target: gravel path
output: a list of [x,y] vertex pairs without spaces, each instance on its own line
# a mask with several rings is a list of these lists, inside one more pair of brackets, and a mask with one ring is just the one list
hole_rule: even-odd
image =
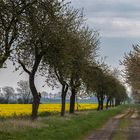
[[132,119],[131,122],[131,126],[130,124],[128,135],[129,133],[128,137],[128,140],[140,140],[140,120],[136,119]]
[[99,130],[92,132],[94,133],[90,135],[86,140],[112,140],[114,135],[119,131],[120,131],[119,127],[119,122],[121,119],[125,119],[129,120],[130,125],[129,125],[127,129],[123,130],[122,129],[121,131],[127,133],[127,139],[130,140],[140,140],[140,120],[137,119],[138,115],[138,113],[136,109],[134,108],[130,108],[132,109],[129,109],[123,113],[116,116],[107,122],[104,126],[104,127]]
[[116,130],[118,127],[118,121],[120,120],[116,119],[113,119],[108,122],[106,124],[102,129],[98,130],[94,133],[88,138],[85,140],[111,140],[112,135]]

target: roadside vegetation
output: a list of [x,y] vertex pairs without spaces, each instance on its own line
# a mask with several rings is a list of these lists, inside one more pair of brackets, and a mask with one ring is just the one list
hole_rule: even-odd
[[74,115],[70,115],[66,114],[65,117],[62,118],[55,114],[55,115],[40,117],[34,122],[33,123],[30,119],[24,118],[26,119],[12,119],[0,120],[0,140],[6,139],[7,140],[13,139],[18,140],[28,140],[26,139],[35,140],[33,139],[40,140],[45,140],[43,139],[52,140],[72,140],[82,140],[92,132],[97,129],[101,127],[104,123],[117,114],[122,112],[123,111],[128,107],[126,106],[120,106],[110,110],[105,110],[101,112],[95,110],[93,111],[88,111],[78,112]]

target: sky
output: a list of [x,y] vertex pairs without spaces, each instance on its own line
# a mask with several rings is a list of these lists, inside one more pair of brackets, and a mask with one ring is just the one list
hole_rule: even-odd
[[132,44],[136,44],[139,43],[140,39],[139,40],[140,34],[140,5],[139,0],[87,0],[72,0],[72,5],[77,8],[84,8],[84,14],[87,20],[87,24],[92,28],[96,30],[100,33],[100,52],[101,56],[106,56],[106,63],[111,66],[121,68],[118,61],[123,59],[124,53],[129,52],[132,47]]
[[[98,31],[100,35],[100,44],[99,55],[106,58],[105,61],[108,65],[114,68],[123,69],[122,65],[121,67],[119,61],[123,60],[124,53],[125,53],[129,52],[132,48],[132,44],[139,44],[140,38],[140,0],[71,0],[71,5],[76,8],[85,10],[84,11],[84,17],[85,15],[87,25],[91,28]],[[23,73],[20,77],[19,74],[21,72],[14,72],[13,74],[14,68],[8,61],[8,68],[6,69],[0,69],[0,87],[10,85],[8,86],[12,86],[16,87],[16,83],[21,79],[26,79],[28,75],[24,74]],[[43,83],[41,79],[37,77],[36,84],[38,89],[41,90],[47,90],[50,92],[52,91],[48,87],[42,88]]]

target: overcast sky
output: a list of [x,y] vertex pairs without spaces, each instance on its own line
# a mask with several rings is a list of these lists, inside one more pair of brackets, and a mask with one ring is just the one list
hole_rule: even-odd
[[[106,61],[107,64],[120,69],[122,68],[119,64],[119,60],[123,60],[124,53],[128,52],[132,48],[132,44],[134,44],[139,43],[140,39],[140,0],[71,0],[71,5],[72,5],[76,8],[83,8],[84,10],[84,14],[87,20],[87,24],[92,28],[100,32],[100,47],[99,54],[103,57],[107,56]],[[26,78],[27,76],[28,75],[19,76],[18,73],[12,73],[13,69],[12,65],[10,65],[8,69],[4,70],[0,70],[0,87],[7,85],[16,86],[17,81],[22,78]],[[38,81],[37,79],[37,85],[40,91],[41,90],[42,90],[41,86],[42,84],[39,79]]]
[[72,0],[72,5],[73,5],[77,8],[84,8],[85,17],[86,17],[88,25],[92,28],[99,31],[101,39],[100,50],[102,56],[107,56],[107,58],[106,62],[110,65],[114,67],[120,67],[119,64],[119,60],[122,60],[124,53],[129,51],[132,47],[132,43],[133,44],[139,43],[140,31],[140,1],[138,0]]

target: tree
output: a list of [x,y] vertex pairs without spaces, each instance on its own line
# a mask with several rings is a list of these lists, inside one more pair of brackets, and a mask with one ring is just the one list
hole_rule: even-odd
[[95,96],[96,94],[98,101],[98,110],[103,110],[103,105],[105,97],[107,93],[107,85],[108,87],[107,82],[108,82],[107,79],[107,75],[104,75],[104,73],[100,73],[99,77],[97,78],[99,78],[97,82],[97,87]]
[[[80,35],[78,34],[79,26],[81,25],[83,18],[82,20],[82,15],[79,14],[79,11],[72,8],[67,8],[64,15],[62,15],[61,19],[57,19],[58,22],[55,25],[55,31],[53,35],[54,38],[53,43],[53,47],[51,46],[52,51],[48,54],[45,56],[43,61],[46,65],[46,70],[49,66],[49,74],[48,72],[49,78],[51,77],[57,79],[62,86],[62,90],[61,99],[62,103],[61,112],[61,116],[64,116],[65,112],[65,108],[66,96],[69,86],[70,74],[70,70],[72,67],[72,59],[73,59],[75,54],[78,53],[76,47],[80,47],[77,45],[81,40],[79,39]],[[75,47],[75,51],[74,49]]]
[[10,100],[12,96],[13,96],[15,91],[13,87],[6,86],[2,88],[3,90],[3,95],[5,99],[5,103],[10,103]]
[[120,104],[128,99],[128,95],[127,95],[125,86],[120,82],[118,82],[117,86],[117,90],[115,96],[115,106],[121,105]]
[[97,97],[98,101],[98,109],[96,110],[101,110],[103,109],[104,99],[108,100],[107,101],[106,104],[106,108],[108,108],[109,101],[110,102],[112,102],[115,98],[116,102],[116,105],[119,105],[121,102],[126,100],[127,98],[126,90],[124,86],[116,76],[104,63],[97,65],[90,63],[88,63],[86,67],[85,72],[83,75],[83,80],[87,89],[87,91],[89,94],[89,95],[93,94]]
[[48,93],[45,91],[44,90],[41,94],[43,99],[44,99],[44,100],[49,98],[49,93]]
[[[70,103],[70,108],[69,112],[72,113],[74,113],[75,107],[75,102],[76,96],[79,90],[82,83],[82,71],[87,68],[86,67],[85,63],[89,62],[96,63],[96,60],[95,60],[98,47],[99,43],[99,38],[98,40],[99,35],[98,32],[92,30],[87,27],[86,29],[85,27],[81,29],[79,33],[79,44],[73,43],[74,47],[74,50],[72,50],[78,53],[74,53],[73,57],[71,61],[70,78],[70,88],[71,92]],[[76,42],[78,42],[77,40]]]
[[[124,59],[125,60],[121,63],[123,64],[125,68],[124,73],[124,77],[126,78],[126,82],[134,89],[132,90],[139,91],[140,89],[140,46],[138,45],[133,45],[133,50],[131,51],[127,54],[125,54]],[[133,93],[135,93],[134,91]]]
[[100,65],[95,64],[91,63],[87,63],[87,64],[84,71],[82,79],[85,85],[87,91],[89,95],[93,94],[97,97],[98,101],[98,110],[102,110],[103,108],[103,102],[105,98],[105,90],[106,88],[105,81],[106,83],[105,79],[106,79],[103,71]]
[[117,94],[116,91],[117,93],[117,89],[116,85],[117,87],[116,83],[117,85],[116,80],[115,78],[111,76],[112,77],[107,77],[109,78],[107,83],[107,87],[106,100],[106,109],[108,109],[109,105],[109,101],[110,103],[110,108],[113,104],[112,103],[115,97],[115,94]]
[[[55,37],[57,32],[56,28],[57,26],[58,20],[62,19],[61,16],[63,13],[64,8],[63,3],[63,1],[59,1],[57,0],[53,1],[45,0],[38,0],[33,4],[35,5],[30,5],[28,9],[27,8],[25,12],[25,16],[23,19],[24,26],[23,31],[24,29],[23,36],[24,36],[23,40],[18,46],[16,50],[16,58],[23,69],[29,76],[29,83],[31,91],[33,96],[32,113],[32,118],[33,120],[37,118],[37,115],[40,101],[41,95],[37,90],[34,82],[35,78],[35,76],[41,65],[41,62],[44,56],[46,55],[46,56],[50,54],[54,51],[53,47],[54,42],[56,43]],[[42,65],[43,67],[43,62]]]
[[135,103],[140,103],[140,91],[136,89],[133,89],[132,87],[132,98],[134,99]]
[[114,100],[119,91],[118,90],[118,84],[120,84],[120,82],[117,77],[116,74],[116,72],[114,71],[109,70],[107,75],[106,84],[106,108],[107,110],[109,106],[109,102],[110,102],[110,106],[111,108],[114,104],[113,105],[114,101]]
[[0,33],[1,31],[0,38],[0,68],[2,68],[4,63],[8,58],[10,55],[10,54],[16,46],[22,37],[22,35],[20,35],[21,29],[22,28],[21,23],[21,17],[23,14],[25,9],[30,5],[34,3],[34,1],[30,2],[26,2],[22,0],[1,0],[0,3]]
[[32,103],[32,99],[31,92],[30,90],[28,81],[25,81],[21,80],[17,83],[18,85],[18,86],[17,90],[18,94],[20,97],[23,103],[26,104]]

